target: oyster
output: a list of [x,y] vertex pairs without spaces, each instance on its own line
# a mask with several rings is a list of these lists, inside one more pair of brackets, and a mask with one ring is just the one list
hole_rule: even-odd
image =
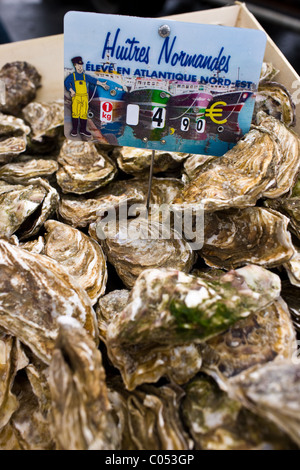
[[100,336],[101,340],[106,341],[106,337],[107,329],[112,320],[116,315],[120,314],[127,304],[130,292],[124,289],[122,290],[116,290],[106,295],[100,299],[95,309],[97,317]]
[[284,86],[276,82],[265,81],[259,85],[258,91],[256,94],[256,100],[254,112],[255,116],[259,111],[263,111],[268,114],[279,120],[288,126],[294,126],[296,122],[296,118],[295,105],[289,92]]
[[11,390],[14,382],[15,377],[18,371],[26,367],[28,363],[28,360],[25,355],[18,340],[1,332],[0,333],[0,430],[7,425],[11,417],[19,406],[18,400]]
[[105,153],[99,153],[96,147],[93,143],[66,140],[63,145],[59,154],[58,161],[61,166],[57,174],[57,181],[63,192],[66,193],[85,194],[107,185],[114,177],[117,171],[114,164]]
[[300,287],[300,250],[298,247],[294,255],[284,266],[286,268],[290,282],[295,286]]
[[279,70],[274,67],[272,63],[263,62],[261,72],[260,80],[260,84],[265,81],[271,81],[278,75],[279,71]]
[[38,239],[29,241],[27,242],[16,245],[16,246],[20,246],[23,249],[32,253],[40,254],[44,254],[45,246],[45,241],[43,237],[39,235]]
[[179,409],[180,403],[184,394],[181,388],[173,385],[167,385],[157,388],[150,385],[141,387],[140,389],[130,393],[125,391],[120,381],[115,379],[111,384],[109,396],[115,411],[118,415],[122,428],[122,450],[189,450],[193,448],[193,443],[184,429],[179,413]]
[[195,154],[191,155],[185,160],[184,165],[184,170],[182,178],[184,184],[188,184],[193,178],[195,178],[198,173],[200,168],[206,163],[214,158],[213,156],[209,155]]
[[274,267],[290,260],[295,252],[292,243],[290,234],[287,230],[289,219],[281,214],[272,210],[267,210],[260,207],[249,208],[210,213],[205,213],[205,235],[204,246],[200,253],[208,265],[227,269],[239,267],[247,263],[252,263],[267,267]]
[[[127,287],[132,288],[136,279],[145,269],[157,267],[174,268],[189,273],[194,262],[194,254],[189,244],[183,239],[173,229],[166,229],[164,225],[157,221],[149,221],[141,217],[136,218],[128,221],[117,223],[116,227],[112,224],[106,224],[103,228],[103,234],[101,244],[109,262],[114,266],[119,276]],[[101,231],[98,226],[97,232]]]
[[58,315],[67,316],[77,318],[90,334],[96,340],[98,333],[95,314],[90,301],[86,293],[68,273],[56,262],[45,256],[28,252],[22,248],[16,247],[3,240],[0,240],[0,289],[1,293],[0,310],[0,327],[12,335],[17,335],[20,340],[31,349],[38,358],[47,364],[50,362],[58,331],[57,320]]
[[102,363],[101,354],[87,333],[75,319],[64,317],[59,319],[60,330],[50,367],[50,375],[49,380],[52,402],[53,433],[59,450],[117,450],[121,439],[113,418],[105,381],[105,373]]
[[18,118],[11,116],[0,114],[0,163],[6,163],[10,161],[15,157],[26,151],[27,146],[27,136],[30,132],[30,128],[25,125],[24,121]]
[[299,362],[296,364],[289,361],[285,361],[281,363],[269,363],[263,366],[257,366],[242,374],[235,379],[231,379],[231,393],[235,395],[251,410],[272,421],[281,429],[289,435],[293,441],[300,445],[300,366]]
[[0,111],[9,114],[18,115],[25,106],[36,97],[37,88],[40,87],[41,81],[41,77],[34,66],[31,65],[26,62],[16,61],[17,62],[8,63],[1,68],[0,73],[0,79],[5,85],[6,91],[5,102],[4,106],[0,104]]
[[230,271],[214,281],[206,281],[173,269],[150,269],[143,272],[137,280],[129,298],[129,302],[121,314],[114,318],[108,328],[107,335],[108,351],[110,355],[116,354],[119,348],[134,345],[136,349],[142,350],[153,345],[177,345],[189,343],[193,341],[201,342],[226,330],[238,320],[266,307],[279,297],[281,285],[278,276],[258,266],[249,265],[235,271]]
[[21,162],[6,164],[0,168],[0,177],[1,179],[13,184],[18,184],[27,183],[30,179],[34,178],[43,177],[50,177],[58,171],[58,165],[55,160],[37,159],[32,159],[30,160]]
[[290,225],[291,231],[293,231],[297,236],[300,240],[300,198],[298,195],[297,197],[281,198],[273,200],[266,200],[264,203],[266,207],[274,209],[284,214],[289,217],[290,221]]
[[34,179],[29,181],[27,186],[21,185],[13,185],[0,181],[0,235],[8,238],[19,230],[19,238],[24,239],[34,235],[38,232],[47,218],[51,216],[57,207],[59,198],[57,191],[49,185],[48,181],[40,179]]
[[44,254],[60,263],[70,275],[74,277],[79,284],[87,293],[94,305],[104,293],[106,288],[107,276],[106,260],[102,250],[98,243],[78,230],[69,226],[53,220],[50,220],[45,223],[45,228],[47,232]]
[[300,294],[300,288],[294,287],[296,286],[291,285],[289,281],[283,281],[282,284],[282,292],[281,294],[288,306],[293,319],[294,326],[298,333],[300,333],[300,306],[299,302]]
[[59,100],[49,103],[42,103],[34,102],[27,105],[23,110],[23,114],[24,118],[29,124],[31,128],[32,132],[31,136],[33,140],[42,141],[42,136],[48,135],[53,136],[53,130],[59,127],[64,125],[64,104],[63,100]]
[[4,451],[11,450],[22,450],[17,435],[17,433],[11,424],[7,424],[5,427],[0,430],[0,449],[1,451],[6,450]]
[[84,227],[98,220],[98,218],[108,210],[126,203],[130,205],[134,203],[144,202],[145,198],[144,190],[135,187],[134,180],[127,180],[125,181],[115,181],[111,183],[106,187],[100,190],[93,198],[70,196],[62,196],[59,208],[59,214],[66,222],[76,227]]
[[276,198],[288,192],[293,186],[300,168],[299,147],[299,138],[283,124],[270,116],[260,113],[260,125],[252,130],[222,157],[216,157],[201,166],[196,176],[183,190],[181,196],[174,199],[174,209],[199,204],[207,211],[213,211],[231,208],[243,208],[255,205],[257,200],[262,197]]
[[269,421],[255,415],[242,406],[238,401],[230,398],[227,394],[220,390],[214,382],[208,378],[200,376],[196,378],[190,383],[185,388],[186,395],[183,400],[182,407],[182,413],[187,427],[195,442],[195,448],[199,450],[280,450],[295,449],[295,447],[288,437]]
[[[149,170],[151,163],[152,151],[138,148],[125,147],[117,148],[113,151],[113,158],[117,160],[119,168],[126,173],[132,174],[136,175]],[[164,172],[170,169],[174,169],[190,155],[185,153],[180,153],[157,151],[155,152],[153,174],[157,173]]]
[[287,306],[282,300],[278,300],[268,307],[255,313],[247,318],[240,320],[228,329],[226,332],[211,339],[205,344],[202,350],[203,362],[203,370],[214,377],[222,388],[226,388],[226,380],[243,372],[253,366],[276,360],[290,359],[297,347],[295,334],[291,318]]
[[50,421],[40,410],[38,401],[33,392],[30,384],[27,379],[20,378],[14,388],[20,404],[19,408],[14,414],[11,420],[12,426],[18,438],[19,445],[21,446],[22,450],[54,450],[55,446],[50,431]]

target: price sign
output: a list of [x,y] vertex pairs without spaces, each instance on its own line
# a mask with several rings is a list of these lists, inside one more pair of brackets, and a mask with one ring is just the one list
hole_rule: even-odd
[[[191,153],[208,153],[212,155],[222,155],[240,139],[250,129],[255,99],[266,43],[265,32],[257,30],[144,18],[76,12],[69,12],[65,18],[65,133],[68,138],[105,142],[124,146]],[[88,132],[77,136],[78,120],[82,120],[88,125]]]

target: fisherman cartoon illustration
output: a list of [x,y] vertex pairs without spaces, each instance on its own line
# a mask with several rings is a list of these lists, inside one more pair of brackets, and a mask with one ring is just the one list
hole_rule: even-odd
[[76,72],[70,74],[65,80],[65,87],[70,93],[72,100],[72,129],[70,135],[73,137],[77,137],[79,128],[80,135],[90,138],[91,134],[87,129],[88,107],[89,105],[88,84],[91,84],[95,86],[101,86],[104,90],[108,90],[110,88],[106,81],[100,81],[93,77],[87,74],[85,74],[82,57],[73,57],[72,62]]

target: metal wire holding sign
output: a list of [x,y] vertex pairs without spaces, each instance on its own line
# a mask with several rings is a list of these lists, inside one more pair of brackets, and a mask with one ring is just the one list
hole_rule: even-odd
[[154,164],[155,154],[155,150],[152,150],[151,163],[150,167],[149,180],[148,191],[146,207],[147,209],[147,213],[148,213],[150,205],[151,191],[152,187],[153,173]]

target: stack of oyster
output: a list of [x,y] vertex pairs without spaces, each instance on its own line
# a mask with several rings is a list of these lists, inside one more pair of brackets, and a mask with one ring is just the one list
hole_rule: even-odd
[[[197,250],[171,226],[168,237],[147,236],[143,238],[124,237],[123,225],[118,221],[115,231],[107,227],[100,234],[98,221],[111,210],[146,202],[150,152],[68,140],[63,137],[63,102],[33,103],[41,80],[37,71],[25,62],[5,65],[0,73],[7,90],[6,104],[0,110],[0,449],[76,449],[179,450],[202,449],[297,449],[300,444],[300,364],[297,358],[297,333],[300,329],[300,179],[300,155],[299,138],[293,131],[295,109],[288,91],[274,80],[275,72],[271,64],[265,64],[257,98],[253,124],[250,132],[222,157],[156,152],[151,202],[178,211],[199,207],[204,211],[204,242]],[[149,235],[160,231],[164,223],[159,213],[152,209],[151,219],[131,216],[127,221],[131,232],[139,228]]]

